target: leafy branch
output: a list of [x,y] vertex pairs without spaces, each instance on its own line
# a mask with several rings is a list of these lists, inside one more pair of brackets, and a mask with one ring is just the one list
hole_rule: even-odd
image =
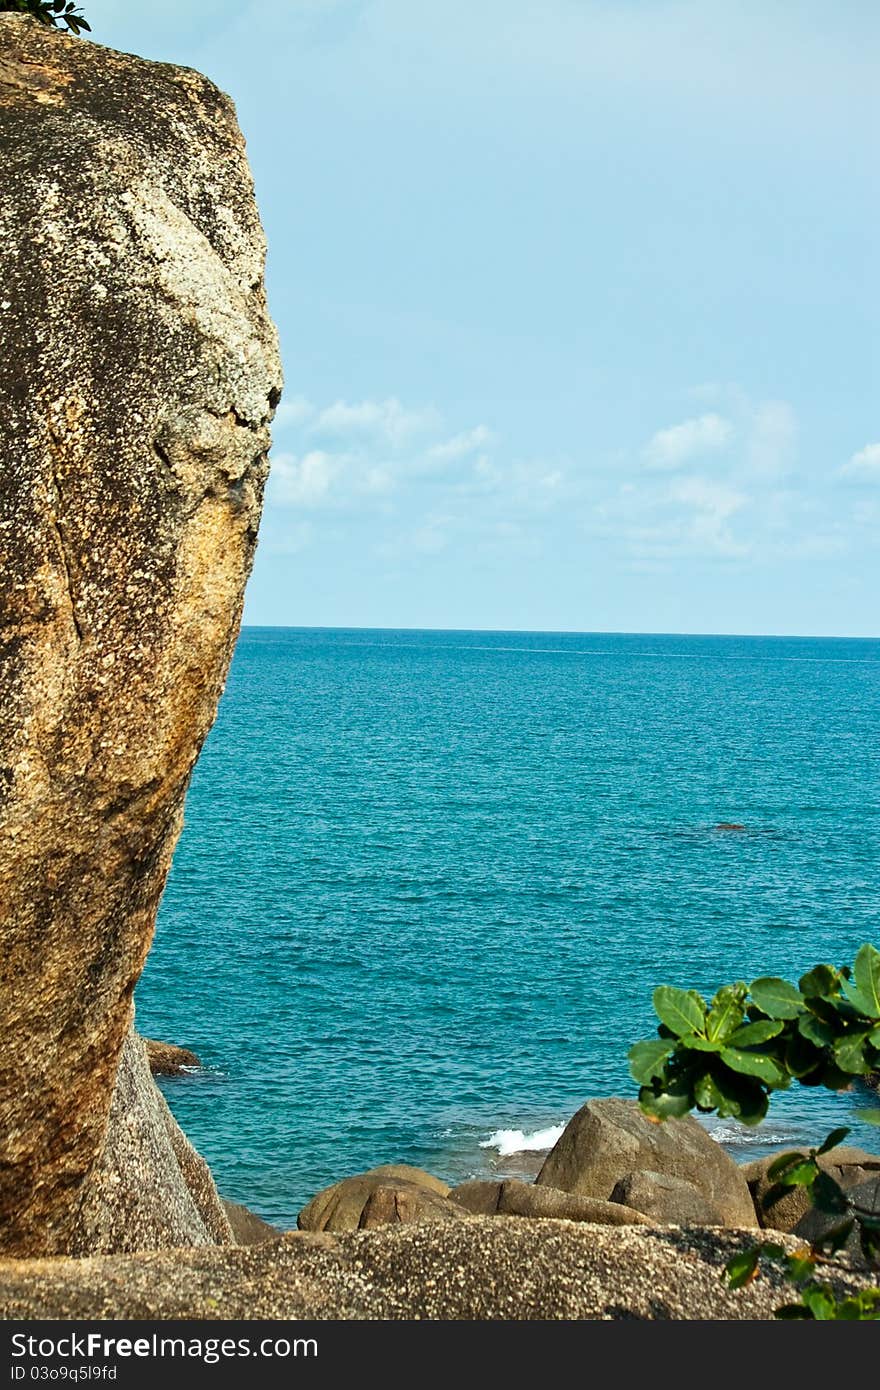
[[[794,985],[773,976],[722,987],[708,1004],[698,992],[660,985],[653,994],[659,1037],[634,1044],[629,1053],[631,1075],[640,1086],[639,1102],[646,1115],[657,1122],[697,1110],[756,1126],[766,1115],[772,1092],[789,1087],[792,1081],[840,1091],[880,1070],[880,951],[867,943],[859,949],[852,968],[817,965]],[[844,1246],[855,1231],[867,1264],[880,1265],[880,1214],[855,1202],[819,1161],[850,1133],[845,1127],[832,1132],[818,1148],[781,1154],[768,1168],[767,1177],[786,1187],[802,1186],[809,1191],[813,1206],[833,1218],[829,1229],[807,1249],[790,1256],[781,1245],[765,1242],[738,1253],[726,1265],[731,1288],[741,1288],[756,1276],[762,1257],[782,1264],[786,1279],[798,1289],[800,1300],[777,1309],[779,1318],[880,1320],[880,1289],[872,1288],[838,1301],[831,1284],[817,1278],[816,1269]]]
[[29,14],[48,27],[59,28],[63,26],[70,32],[78,36],[84,31],[91,32],[90,26],[72,0],[0,0],[0,12],[13,12]]
[[639,1100],[645,1113],[657,1120],[686,1114],[693,1109],[755,1125],[766,1116],[771,1092],[788,1087],[792,1081],[841,1090],[880,1067],[880,953],[868,943],[860,948],[852,969],[819,965],[802,977],[797,986],[772,976],[722,987],[708,1005],[698,992],[662,985],[653,992],[654,1007],[659,1019],[658,1038],[636,1043],[629,1051],[630,1072],[640,1085]]

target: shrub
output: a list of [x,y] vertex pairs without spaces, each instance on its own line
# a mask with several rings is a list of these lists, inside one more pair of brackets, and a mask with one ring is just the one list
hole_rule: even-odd
[[78,36],[82,31],[91,32],[90,26],[72,0],[0,0],[0,12],[17,12],[32,15],[40,22],[50,27],[59,28],[65,26],[67,30]]
[[[756,1125],[766,1116],[771,1094],[796,1082],[838,1090],[849,1089],[854,1078],[865,1078],[880,1070],[880,952],[867,943],[859,949],[852,968],[817,965],[794,985],[773,976],[721,987],[708,1004],[697,991],[659,985],[652,998],[659,1021],[657,1038],[636,1043],[629,1052],[631,1075],[640,1085],[639,1102],[648,1117],[658,1122],[696,1110]],[[762,1257],[781,1263],[787,1280],[797,1288],[800,1300],[777,1309],[776,1317],[827,1320],[880,1320],[880,1288],[837,1301],[831,1285],[817,1277],[817,1269],[857,1233],[862,1254],[871,1267],[880,1264],[880,1214],[860,1208],[817,1161],[850,1133],[841,1127],[808,1153],[784,1153],[771,1165],[767,1175],[783,1185],[807,1187],[814,1205],[834,1218],[826,1234],[808,1249],[791,1255],[780,1245],[768,1242],[741,1251],[726,1265],[731,1287],[741,1287],[756,1276]]]

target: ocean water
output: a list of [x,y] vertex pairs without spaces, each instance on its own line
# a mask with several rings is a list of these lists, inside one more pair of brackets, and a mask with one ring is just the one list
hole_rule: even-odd
[[[570,1115],[591,1095],[635,1095],[625,1059],[630,1042],[653,1033],[652,988],[663,981],[712,992],[720,983],[769,973],[795,978],[818,960],[844,964],[864,940],[880,941],[880,641],[358,630],[244,629],[217,720],[197,766],[151,954],[136,996],[140,1031],[196,1049],[203,1069],[162,1084],[174,1113],[212,1166],[222,1192],[288,1227],[307,1198],[329,1182],[383,1162],[416,1163],[454,1181],[473,1174],[532,1172]],[[800,1087],[774,1099],[767,1122],[755,1132],[715,1122],[714,1134],[741,1158],[772,1144],[814,1141],[841,1122],[853,1125],[852,1141],[880,1149],[880,1132],[864,1120],[869,1094],[828,1095]]]

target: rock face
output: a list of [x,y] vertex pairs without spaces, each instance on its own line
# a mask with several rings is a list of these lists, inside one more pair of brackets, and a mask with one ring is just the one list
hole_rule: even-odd
[[[238,626],[259,520],[271,416],[280,394],[280,365],[263,289],[264,244],[242,141],[230,100],[195,72],[141,61],[7,13],[0,16],[0,433],[0,710],[0,1010],[0,1250],[20,1255],[68,1251],[91,1221],[90,1175],[103,1151],[119,1058],[131,1022],[133,990],[149,947],[191,770],[216,710]],[[132,1103],[154,1105],[138,1084]]]
[[604,1225],[650,1225],[648,1217],[637,1211],[620,1204],[581,1196],[515,1179],[499,1181],[469,1181],[454,1189],[451,1197],[473,1214],[560,1219]]
[[297,1225],[303,1231],[348,1231],[373,1227],[390,1222],[411,1222],[421,1220],[451,1219],[467,1214],[448,1199],[450,1191],[448,1185],[423,1170],[405,1165],[384,1165],[343,1180],[319,1192],[299,1213]]
[[239,1245],[256,1245],[271,1239],[276,1239],[284,1232],[273,1226],[251,1211],[244,1205],[221,1199],[223,1208],[231,1228],[235,1243]]
[[668,1174],[639,1170],[627,1175],[616,1183],[611,1195],[612,1204],[618,1202],[643,1214],[658,1224],[670,1224],[690,1226],[725,1226],[721,1210],[691,1182]]
[[144,1041],[132,1031],[123,1047],[103,1150],[84,1188],[68,1243],[69,1252],[74,1255],[236,1242],[233,1231],[207,1165],[180,1129],[151,1078]]
[[747,1184],[737,1166],[691,1115],[659,1124],[650,1123],[635,1101],[613,1098],[589,1101],[574,1115],[543,1166],[535,1182],[585,1196],[609,1200],[617,1182],[642,1169],[690,1182],[705,1197],[727,1226],[754,1226],[757,1220]]
[[[0,1318],[15,1319],[325,1319],[767,1319],[792,1296],[779,1268],[771,1265],[744,1289],[731,1291],[723,1276],[723,1263],[754,1241],[754,1233],[594,1226],[561,1221],[475,1217],[462,1221],[394,1226],[342,1235],[296,1233],[249,1248],[208,1248],[78,1260],[0,1261]],[[871,1278],[832,1268],[828,1273],[839,1294],[870,1284]],[[797,1239],[783,1234],[779,1239],[789,1251],[798,1248]]]
[[187,1070],[198,1068],[201,1064],[197,1055],[188,1049],[155,1040],[144,1038],[150,1071],[154,1075],[172,1076],[184,1074]]
[[[748,1183],[761,1226],[770,1229],[807,1234],[807,1228],[802,1231],[801,1222],[813,1210],[808,1190],[801,1186],[785,1186],[768,1178],[767,1170],[784,1150],[780,1150],[744,1166],[741,1170]],[[839,1146],[819,1158],[819,1164],[843,1189],[848,1190],[870,1181],[880,1179],[880,1157],[850,1146]]]

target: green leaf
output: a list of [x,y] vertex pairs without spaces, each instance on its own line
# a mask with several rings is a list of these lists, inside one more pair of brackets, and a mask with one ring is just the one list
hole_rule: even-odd
[[796,1017],[802,1012],[803,1002],[800,992],[790,983],[775,977],[762,977],[752,982],[750,989],[751,998],[760,1010],[772,1019],[791,1019]]
[[758,1078],[772,1088],[782,1088],[786,1084],[787,1078],[774,1060],[764,1054],[747,1052],[726,1046],[721,1053],[722,1060],[734,1071]]
[[859,991],[868,1002],[868,1015],[873,1018],[880,1018],[880,951],[866,942],[857,953],[854,963],[854,978]]
[[633,1080],[640,1084],[646,1084],[661,1073],[670,1051],[670,1044],[663,1040],[646,1040],[634,1044],[630,1049],[628,1055],[630,1070]]
[[788,1151],[781,1154],[768,1166],[767,1177],[772,1181],[780,1180],[787,1170],[800,1163],[808,1161],[806,1155],[797,1151]]
[[765,1117],[768,1107],[768,1097],[760,1083],[722,1067],[712,1073],[717,1088],[723,1098],[723,1105],[718,1107],[719,1115],[732,1117],[744,1124],[752,1126],[758,1123]]
[[686,1034],[703,1032],[706,1018],[706,1007],[700,996],[694,991],[686,991],[670,986],[658,986],[653,993],[653,1002],[655,1010],[662,1023],[667,1026],[678,1038]]
[[745,1012],[743,1001],[745,989],[743,985],[722,987],[714,997],[706,1022],[706,1034],[711,1041],[725,1041],[741,1022]]
[[802,1295],[802,1300],[804,1304],[810,1311],[816,1320],[833,1320],[835,1313],[835,1299],[829,1287],[824,1285],[804,1288]]
[[807,1041],[797,1033],[793,1033],[788,1038],[785,1044],[784,1064],[786,1068],[794,1078],[802,1080],[819,1067],[823,1060],[822,1052],[811,1043]]
[[823,1047],[832,1043],[835,1035],[830,1026],[816,1017],[811,1013],[807,1012],[798,1017],[797,1026],[799,1034],[807,1041],[818,1047]]
[[691,1050],[706,1052],[720,1052],[723,1045],[721,1041],[713,1041],[704,1036],[691,1033],[682,1036],[679,1040],[682,1047]]
[[813,1160],[808,1159],[803,1162],[795,1165],[786,1170],[779,1178],[780,1183],[785,1186],[796,1186],[813,1187],[819,1175],[820,1171],[817,1165]]
[[815,1258],[811,1255],[804,1256],[798,1255],[787,1256],[786,1263],[787,1277],[792,1282],[798,1284],[808,1277],[813,1277],[815,1269]]
[[843,992],[852,1008],[864,1019],[874,1020],[873,1008],[873,1004],[869,996],[865,996],[858,986],[845,979],[842,986]]
[[761,1246],[756,1246],[740,1252],[732,1257],[725,1265],[725,1270],[728,1276],[730,1289],[738,1289],[744,1287],[755,1277],[761,1252]]
[[718,1109],[723,1103],[724,1098],[718,1087],[712,1074],[708,1072],[700,1077],[694,1084],[694,1097],[699,1108],[704,1111],[710,1111]]
[[688,1113],[692,1107],[692,1100],[689,1092],[655,1091],[651,1086],[643,1086],[639,1093],[639,1105],[650,1118],[660,1121],[670,1118],[678,1118]]
[[852,1075],[864,1075],[870,1071],[870,1067],[864,1054],[864,1047],[866,1039],[866,1032],[846,1034],[836,1041],[833,1048],[835,1062],[842,1072]]
[[816,1157],[824,1155],[843,1142],[844,1139],[849,1135],[851,1131],[849,1127],[841,1127],[831,1131],[816,1151]]
[[856,1116],[861,1120],[869,1124],[876,1126],[880,1126],[880,1108],[862,1108],[855,1111]]
[[784,1025],[781,1021],[773,1020],[752,1022],[739,1028],[732,1034],[728,1040],[729,1045],[733,1047],[751,1047],[765,1042],[779,1035],[783,1030]]
[[840,974],[828,965],[823,964],[816,966],[799,980],[799,989],[805,997],[825,996],[839,989]]

